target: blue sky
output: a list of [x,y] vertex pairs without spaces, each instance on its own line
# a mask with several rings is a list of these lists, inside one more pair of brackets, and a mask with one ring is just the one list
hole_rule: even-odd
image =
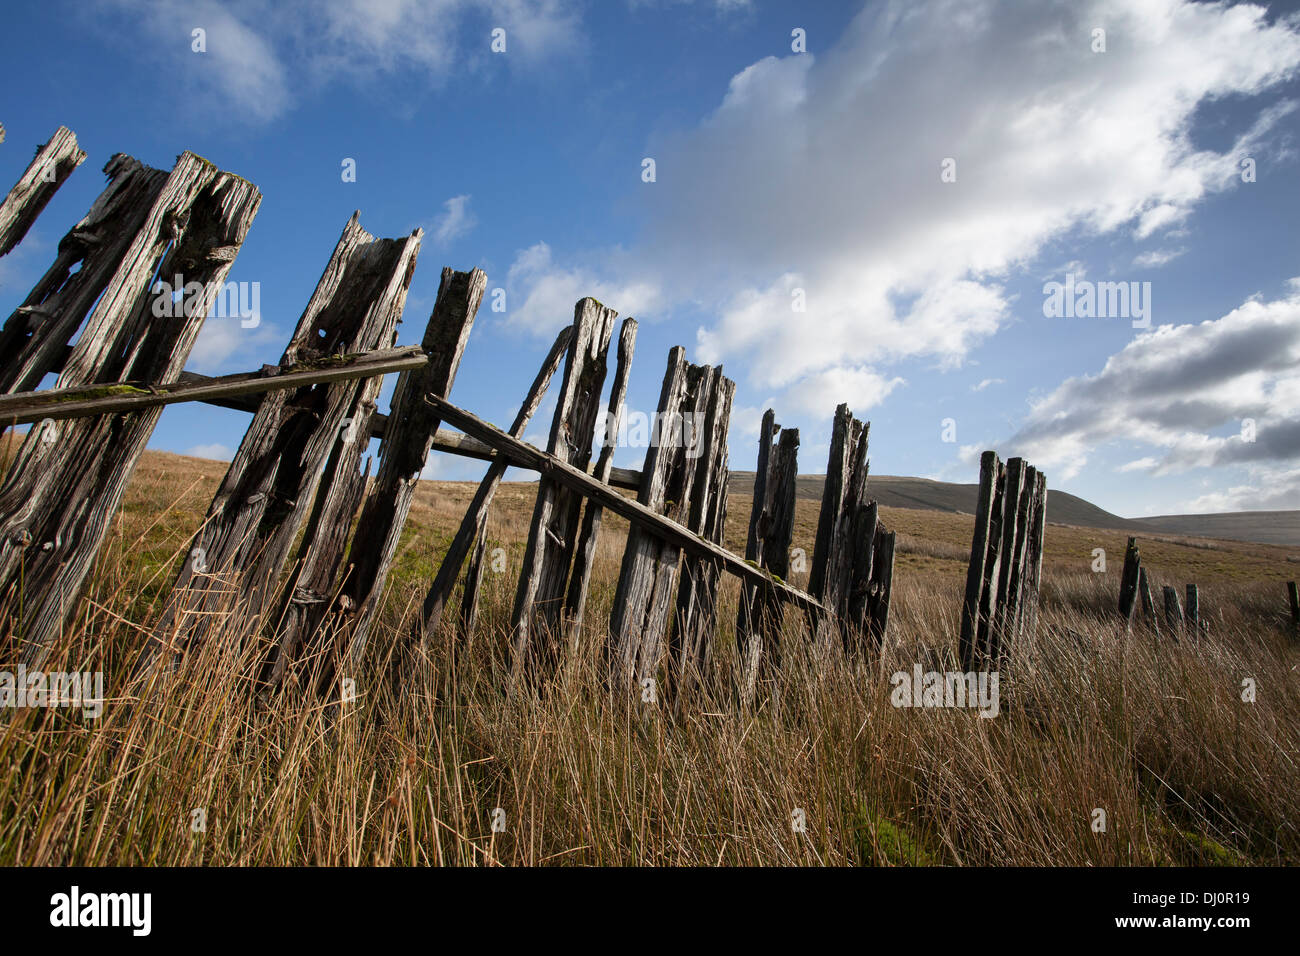
[[[762,409],[802,431],[801,472],[824,471],[831,414],[841,400],[871,423],[872,472],[975,482],[981,449],[1026,455],[1059,486],[1124,515],[1300,506],[1300,332],[1300,192],[1300,21],[1292,6],[1125,0],[1061,2],[774,3],[761,0],[376,0],[370,3],[167,3],[156,0],[53,1],[8,9],[0,47],[14,83],[0,98],[0,182],[13,183],[55,126],[69,125],[90,155],[16,251],[0,261],[0,308],[11,311],[51,261],[57,241],[104,186],[98,170],[118,150],[165,169],[187,148],[258,184],[265,201],[228,280],[260,283],[260,324],[210,318],[188,367],[214,375],[276,361],[353,209],[375,236],[426,230],[400,341],[419,341],[443,266],[482,268],[507,297],[505,313],[481,310],[451,398],[492,421],[508,423],[549,344],[581,295],[593,295],[641,324],[628,410],[652,412],[669,347],[684,344],[692,361],[720,362],[738,385],[731,434],[732,468],[752,468]],[[1045,317],[1045,282],[1150,283],[1151,329],[1134,329],[1130,317]],[[151,447],[227,457],[240,441],[248,416],[202,405],[167,409]],[[434,455],[427,475],[475,479],[482,464]],[[529,439],[542,444],[553,405],[536,416]],[[638,467],[645,449],[622,448],[616,463]],[[505,30],[505,53],[489,48],[496,27]],[[206,52],[193,52],[193,29],[205,30]],[[356,182],[340,176],[344,159],[356,160]],[[655,159],[655,182],[642,181],[644,158]]]

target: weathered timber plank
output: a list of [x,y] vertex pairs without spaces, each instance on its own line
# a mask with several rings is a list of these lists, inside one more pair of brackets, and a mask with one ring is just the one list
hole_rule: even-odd
[[[626,542],[611,615],[607,659],[616,686],[633,686],[656,676],[663,633],[666,628],[680,560],[680,548],[643,529],[632,528]],[[690,494],[695,475],[686,446],[686,422],[694,423],[697,406],[706,401],[712,369],[688,363],[680,346],[670,350],[656,413],[656,424],[644,462],[643,483],[637,498],[642,505],[679,523],[687,521]]]
[[991,659],[999,665],[1018,637],[1020,588],[1031,516],[1032,496],[1036,483],[1036,470],[1022,458],[1012,458],[1007,463],[1007,477],[1003,544],[1004,550],[998,586],[998,605],[991,634]]
[[1146,569],[1139,564],[1138,577],[1138,589],[1140,593],[1142,606],[1145,619],[1158,636],[1160,631],[1151,590],[1147,578]]
[[1183,628],[1183,614],[1179,599],[1177,587],[1166,585],[1163,590],[1165,621],[1171,635],[1176,640]]
[[1197,585],[1189,582],[1186,586],[1186,618],[1188,634],[1194,637],[1199,634],[1200,628],[1199,601],[1199,594]]
[[[152,654],[169,645],[178,651],[200,640],[233,614],[235,619],[224,626],[224,634],[244,638],[248,627],[268,610],[293,541],[310,511],[328,454],[343,430],[344,419],[357,416],[367,380],[349,379],[270,392],[262,401],[212,501],[191,552],[198,560],[185,560],[153,636]],[[349,220],[280,360],[283,367],[329,360],[331,355],[347,355],[392,345],[420,246],[420,230],[403,239],[377,239],[360,226],[357,213]],[[238,600],[232,600],[231,587],[239,588]]]
[[993,493],[990,516],[990,530],[987,553],[984,563],[984,579],[981,591],[976,642],[976,651],[979,668],[996,667],[996,662],[991,659],[992,636],[997,609],[997,584],[1002,570],[1003,552],[1007,469],[1004,463],[999,462],[993,485]]
[[872,596],[875,540],[880,529],[878,502],[872,500],[858,509],[854,519],[855,524],[851,539],[858,543],[853,553],[845,611],[846,616],[845,623],[863,635],[867,634]]
[[[177,380],[204,320],[257,211],[262,196],[253,185],[188,152],[181,155],[94,308],[56,383],[60,389],[137,380],[169,385]],[[8,601],[11,614],[22,608],[14,630],[25,638],[24,659],[39,666],[72,609],[127,484],[162,410],[155,406],[141,411],[45,424],[31,429],[0,491],[0,601]],[[161,323],[152,313],[151,279],[158,274],[185,274],[201,290],[183,300],[180,316]]]
[[369,458],[363,474],[358,467],[368,444],[368,421],[375,411],[383,382],[382,374],[364,379],[350,416],[345,417],[330,453],[299,548],[299,558],[288,586],[283,589],[279,612],[272,617],[279,629],[263,667],[262,681],[269,687],[277,686],[304,645],[312,652],[321,645],[321,626],[337,592],[338,570],[346,550],[349,532],[363,499],[370,468]]
[[891,596],[896,542],[896,532],[886,530],[883,524],[878,524],[874,536],[869,611],[865,632],[871,637],[877,649],[882,646],[886,635]]
[[808,588],[832,613],[832,617],[811,619],[810,625],[819,642],[827,639],[832,629],[837,631],[847,650],[852,641],[851,611],[854,568],[861,547],[870,548],[875,529],[865,527],[862,511],[866,508],[867,456],[870,425],[854,418],[846,404],[840,404],[836,411]]
[[[422,367],[429,361],[418,345],[396,348],[383,348],[359,354],[331,356],[323,360],[311,360],[285,367],[269,366],[260,371],[210,378],[201,383],[178,382],[173,384],[133,382],[63,388],[0,395],[0,422],[7,424],[24,424],[47,420],[54,421],[136,411],[154,407],[237,395],[260,394],[321,384],[379,377],[388,372]],[[369,433],[368,420],[362,436]]]
[[87,154],[78,147],[75,133],[60,125],[50,140],[37,149],[34,159],[0,205],[0,256],[6,255],[20,242],[55,193],[77,167],[86,159]]
[[634,526],[645,529],[689,553],[716,558],[726,571],[769,591],[776,597],[807,611],[825,610],[811,594],[773,578],[763,571],[750,565],[742,558],[692,532],[679,523],[654,512],[639,501],[626,497],[590,475],[520,440],[512,438],[491,424],[437,396],[427,398],[442,420],[496,449],[514,465],[536,471],[588,498],[599,501],[605,509],[626,519]]
[[486,274],[477,269],[466,272],[443,268],[438,294],[421,343],[430,360],[426,367],[401,374],[394,392],[387,431],[380,449],[381,463],[374,485],[363,504],[351,550],[352,570],[343,587],[337,610],[347,623],[336,631],[346,646],[338,646],[336,660],[356,662],[364,651],[371,627],[378,613],[385,583],[440,419],[423,400],[426,395],[449,395],[486,286]]
[[[439,567],[424,600],[421,617],[413,624],[412,640],[427,640],[433,635],[441,619],[445,605],[453,590],[464,560],[476,538],[480,543],[484,541],[487,518],[493,498],[508,467],[508,461],[498,457],[491,465],[481,482]],[[568,348],[573,332],[572,327],[566,327],[557,336],[517,414],[509,433],[512,437],[522,438]],[[466,588],[471,586],[467,579]]]
[[1288,597],[1290,606],[1292,627],[1300,631],[1300,589],[1295,581],[1287,582]]
[[[582,525],[565,603],[571,642],[576,640],[583,622],[588,589],[602,520],[602,509],[599,502],[587,502],[583,512]],[[605,437],[601,452],[593,473],[598,480],[608,483],[612,470],[613,457],[616,449],[638,326],[635,320],[629,317],[621,325],[616,369],[607,406]]]
[[[746,561],[782,579],[789,577],[790,546],[792,542],[797,484],[799,429],[782,429],[775,423],[773,410],[769,409],[764,416],[760,439],[759,468],[746,551]],[[779,666],[780,650],[778,640],[782,609],[768,591],[743,580],[737,622],[737,640],[741,663],[740,694],[743,703],[753,702],[759,679]],[[779,434],[776,447],[772,449],[772,441]]]
[[1140,559],[1140,551],[1135,537],[1129,537],[1126,548],[1124,565],[1121,577],[1118,608],[1121,618],[1131,627],[1136,605],[1139,587]]
[[[711,638],[716,626],[718,585],[721,571],[715,561],[685,554],[682,559],[681,580],[678,590],[677,609],[670,632],[671,692],[675,706],[679,707],[690,698],[695,685],[704,675],[711,662]],[[712,377],[706,412],[702,420],[696,424],[693,446],[700,450],[695,465],[697,471],[691,490],[688,528],[721,546],[725,529],[729,472],[728,435],[731,407],[735,392],[735,383],[721,374],[720,365]]]
[[1036,631],[1040,600],[1042,557],[1046,519],[1047,486],[1045,474],[1039,470],[1036,475],[1033,509],[1026,551],[1026,567],[1022,575],[1021,620],[1019,626],[1020,632],[1032,638]]
[[[539,484],[512,614],[512,688],[528,672],[551,667],[557,660],[565,632],[562,623],[568,575],[577,543],[582,497],[566,486],[542,479]],[[607,353],[617,313],[589,297],[576,302],[572,336],[566,360],[564,377],[548,441],[548,453],[585,472],[591,460],[594,433],[607,366]]]
[[959,650],[964,669],[969,672],[976,669],[981,652],[978,643],[981,626],[983,599],[988,572],[988,562],[994,530],[993,523],[995,488],[1002,467],[996,452],[989,450],[982,453],[978,502],[962,610],[959,644]]
[[35,390],[47,374],[61,370],[71,349],[68,344],[107,285],[157,199],[169,174],[146,166],[128,156],[117,154],[103,168],[110,181],[86,214],[60,241],[55,261],[0,330],[0,394]]

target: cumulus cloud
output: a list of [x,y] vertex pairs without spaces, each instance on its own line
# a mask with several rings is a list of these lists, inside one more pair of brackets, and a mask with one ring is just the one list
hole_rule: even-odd
[[[1300,63],[1300,31],[1293,20],[1268,21],[1259,7],[1159,0],[1144,2],[1045,2],[1015,6],[983,0],[869,4],[830,48],[810,54],[766,57],[735,73],[717,108],[695,127],[651,144],[658,181],[642,188],[649,222],[636,259],[639,281],[669,289],[679,299],[708,303],[720,316],[697,331],[697,359],[744,363],[751,387],[786,390],[808,408],[808,390],[853,380],[891,382],[888,364],[919,357],[952,368],[1008,322],[1011,308],[1004,284],[1058,239],[1107,235],[1166,236],[1207,196],[1239,185],[1238,160],[1265,144],[1290,105],[1268,107],[1221,152],[1196,147],[1189,135],[1199,104],[1226,96],[1255,96],[1294,74]],[[1106,23],[1108,53],[1091,52],[1091,29]],[[956,182],[940,181],[943,160],[955,159]],[[791,307],[802,296],[806,312]]]
[[1069,378],[1033,406],[1024,424],[1006,445],[1044,467],[1055,467],[1067,479],[1078,473],[1096,448],[1118,442],[1142,445],[1161,451],[1126,463],[1119,470],[1166,474],[1197,468],[1243,466],[1262,480],[1233,494],[1262,501],[1264,484],[1290,481],[1291,507],[1300,489],[1295,480],[1300,460],[1300,280],[1292,280],[1291,294],[1272,301],[1250,300],[1219,319],[1179,326],[1162,326],[1137,338],[1109,358],[1099,373]]

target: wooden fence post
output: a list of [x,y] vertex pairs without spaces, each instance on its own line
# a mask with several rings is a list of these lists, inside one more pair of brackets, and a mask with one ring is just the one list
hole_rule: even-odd
[[0,205],[0,256],[4,256],[19,243],[61,185],[86,158],[87,154],[78,147],[75,134],[61,125],[48,142],[39,147],[31,163]]
[[1012,458],[1003,466],[994,452],[986,451],[981,460],[981,480],[963,608],[959,650],[963,665],[968,672],[988,667],[1001,669],[1021,634],[1033,632],[1037,619],[1047,496],[1046,478],[1022,458]]
[[1297,582],[1291,580],[1287,585],[1291,616],[1291,623],[1293,628],[1300,633],[1300,589],[1297,588]]
[[[602,519],[603,509],[599,502],[588,501],[584,509],[579,543],[575,553],[566,601],[566,613],[568,617],[571,643],[576,641],[580,632]],[[608,402],[604,443],[593,476],[606,483],[611,473],[626,396],[638,325],[631,317],[625,319],[621,327],[616,369]]]
[[[797,429],[782,429],[776,424],[774,410],[768,409],[762,419],[757,467],[746,547],[746,560],[776,576],[787,578],[795,512],[799,433]],[[759,677],[779,665],[778,633],[781,621],[781,606],[756,585],[742,581],[736,628],[737,645],[740,661],[739,696],[746,705],[754,700]],[[773,441],[779,435],[777,446],[773,449]]]
[[1118,607],[1120,616],[1125,622],[1127,627],[1131,629],[1138,595],[1140,570],[1140,553],[1135,537],[1129,537],[1126,549],[1123,570],[1121,578]]
[[[610,640],[606,650],[615,686],[630,687],[656,675],[665,630],[668,624],[680,560],[680,547],[643,528],[634,527],[629,531],[610,620]],[[696,472],[679,435],[682,421],[703,418],[714,378],[721,370],[687,363],[684,348],[671,349],[657,409],[657,424],[646,456],[638,502],[678,523],[686,524]]]
[[[873,546],[875,527],[867,527],[862,514],[869,506],[866,497],[868,435],[871,426],[854,418],[846,404],[840,404],[836,411],[808,588],[832,613],[825,617],[814,615],[810,627],[819,643],[827,639],[829,627],[837,630],[846,650],[850,650],[854,616],[850,609],[854,601],[854,570],[871,569],[871,557],[860,552]],[[860,589],[867,581],[856,581]]]
[[962,612],[959,650],[964,669],[971,673],[979,667],[984,657],[992,609],[988,581],[996,580],[1001,551],[1001,486],[1005,470],[996,452],[989,450],[981,455],[980,487]]
[[[57,381],[60,387],[140,381],[165,384],[176,382],[207,314],[258,209],[262,196],[253,185],[188,152],[183,152],[93,310]],[[23,658],[29,666],[40,666],[73,608],[135,466],[161,414],[161,407],[132,413],[105,415],[31,428],[0,490],[0,600],[22,613],[15,630],[27,640]],[[183,298],[175,317],[159,322],[150,285],[154,276],[181,273],[200,290]]]
[[895,551],[896,533],[885,529],[883,523],[877,523],[872,550],[871,573],[868,591],[867,617],[863,631],[872,638],[878,650],[882,645],[887,629]]
[[[722,545],[726,519],[729,469],[727,436],[735,383],[722,375],[720,366],[709,379],[710,392],[704,416],[692,421],[688,455],[694,451],[696,473],[691,489],[687,526],[707,540]],[[682,707],[711,661],[711,638],[716,625],[717,597],[720,569],[713,559],[683,555],[676,613],[670,628],[670,694],[676,707]]]
[[1164,604],[1166,624],[1172,636],[1176,638],[1182,632],[1183,618],[1183,613],[1180,605],[1178,592],[1176,587],[1165,585],[1163,589]]
[[67,345],[115,273],[127,249],[137,235],[169,176],[166,172],[148,167],[123,154],[116,154],[103,168],[110,181],[84,217],[63,236],[54,262],[0,331],[0,394],[34,391],[48,373],[57,371],[63,364]]
[[1200,633],[1199,596],[1197,584],[1189,583],[1186,587],[1186,610],[1187,632],[1190,636],[1197,637]]
[[[516,687],[526,671],[549,666],[558,660],[567,579],[580,530],[581,495],[544,477],[540,481],[512,615],[512,688]],[[607,366],[608,347],[617,313],[592,298],[584,298],[575,305],[574,329],[547,448],[548,453],[585,472],[591,460],[594,433]]]
[[1144,617],[1147,622],[1159,637],[1160,630],[1153,599],[1145,568],[1139,565],[1138,578],[1138,586],[1141,596],[1141,600]]
[[[338,610],[347,622],[337,630],[339,641],[334,659],[354,665],[363,654],[371,628],[379,612],[387,576],[396,555],[405,523],[440,421],[424,400],[427,395],[448,396],[454,382],[486,285],[486,274],[477,269],[464,272],[443,268],[438,293],[420,344],[430,358],[428,365],[400,376],[394,392],[385,436],[380,449],[381,464],[373,486],[363,502],[353,540],[352,569],[343,585]],[[327,693],[334,674],[327,670],[322,677],[320,691]]]
[[[225,618],[234,614],[239,631],[268,611],[293,542],[311,510],[327,457],[345,429],[344,420],[364,418],[366,380],[353,379],[268,393],[260,405],[208,509],[207,516],[178,575],[153,636],[145,667],[164,645],[181,652],[204,637]],[[402,239],[377,239],[362,228],[355,212],[347,224],[281,358],[281,366],[328,361],[330,356],[361,352],[392,344],[420,245],[420,230]],[[317,589],[325,578],[341,551],[337,539],[319,566],[306,562]],[[338,515],[351,495],[345,484],[333,487],[338,497],[328,505]]]

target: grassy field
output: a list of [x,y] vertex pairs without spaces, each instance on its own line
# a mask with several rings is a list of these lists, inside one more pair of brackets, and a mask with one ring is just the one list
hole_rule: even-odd
[[[782,636],[783,665],[748,709],[733,703],[735,581],[724,586],[713,668],[701,697],[676,713],[603,691],[599,661],[627,525],[606,515],[583,635],[552,680],[531,697],[511,700],[502,693],[507,624],[533,500],[532,484],[503,485],[489,523],[489,547],[505,549],[506,571],[486,570],[478,632],[461,642],[448,622],[430,645],[394,660],[395,639],[418,604],[474,490],[472,483],[426,483],[420,487],[390,580],[383,620],[356,675],[359,703],[340,710],[292,687],[265,702],[250,682],[265,644],[228,628],[184,658],[174,673],[145,687],[129,682],[133,660],[225,467],[220,463],[149,452],[139,467],[85,599],[48,669],[104,671],[109,704],[98,721],[52,707],[0,714],[0,864],[266,864],[1069,865],[1300,863],[1300,643],[1286,631],[1284,581],[1297,577],[1294,551],[1278,547],[1169,536],[1139,539],[1153,585],[1198,583],[1209,637],[1182,645],[1139,628],[1127,639],[1115,626],[1113,612],[1127,533],[1051,524],[1046,531],[1042,617],[1038,634],[1018,648],[1001,685],[1002,712],[988,721],[969,711],[891,707],[891,673],[951,668],[973,518],[939,512],[883,508],[882,519],[900,534],[889,639],[879,656],[814,655],[798,620],[787,619]],[[725,543],[742,551],[750,499],[731,496]],[[799,501],[794,546],[811,554],[817,503]],[[1107,572],[1093,572],[1094,548],[1105,549]],[[790,826],[796,808],[805,814],[804,833]],[[1247,678],[1257,690],[1253,702],[1242,700]]]

